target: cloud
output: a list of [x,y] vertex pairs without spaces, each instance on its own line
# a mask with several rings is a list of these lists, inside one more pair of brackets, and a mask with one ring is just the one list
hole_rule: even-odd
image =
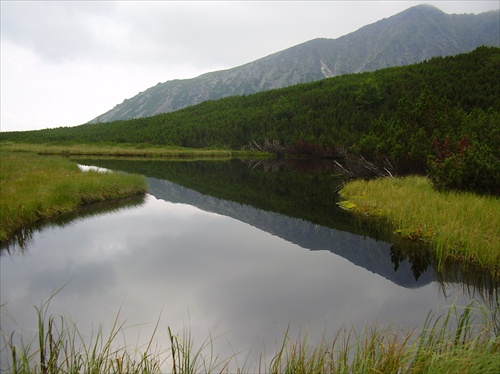
[[[88,121],[138,93],[160,82],[194,77],[207,72],[235,67],[315,38],[336,38],[354,31],[363,26],[394,15],[423,1],[161,1],[1,1],[1,131],[77,125]],[[498,8],[497,1],[426,1],[449,13],[479,12]]]
[[78,2],[3,2],[1,11],[7,15],[2,18],[2,36],[19,45],[34,51],[37,55],[52,62],[61,62],[68,59],[73,60],[85,55],[92,49],[102,44],[103,38],[99,38],[99,28],[107,27],[109,31],[113,31],[117,26],[113,24],[110,11],[114,3]]

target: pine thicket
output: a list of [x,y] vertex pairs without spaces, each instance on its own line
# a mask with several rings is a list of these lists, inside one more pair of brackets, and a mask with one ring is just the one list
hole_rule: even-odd
[[145,118],[26,132],[1,133],[1,139],[27,142],[118,143],[138,143],[199,148],[212,147],[240,149],[251,144],[280,143],[289,153],[320,157],[337,157],[345,150],[376,162],[389,162],[399,174],[427,173],[438,188],[453,188],[500,194],[500,48],[481,47],[472,52],[444,58],[438,57],[421,63],[404,67],[395,67],[368,73],[351,74],[246,96],[237,96],[206,102],[174,112]]

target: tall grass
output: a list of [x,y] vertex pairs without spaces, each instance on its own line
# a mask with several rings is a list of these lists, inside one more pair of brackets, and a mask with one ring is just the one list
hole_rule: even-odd
[[90,203],[123,198],[138,194],[142,194],[148,189],[145,179],[140,176],[115,173],[81,172],[76,164],[61,157],[39,156],[33,153],[19,152],[8,152],[1,149],[0,154],[0,187],[1,191],[0,200],[0,241],[6,240],[17,231],[30,226],[40,220],[75,210],[80,206]]
[[13,373],[151,373],[160,373],[162,364],[161,357],[158,347],[153,344],[156,328],[148,343],[142,350],[121,345],[116,345],[116,340],[126,327],[123,323],[119,323],[119,313],[115,319],[109,334],[104,335],[101,325],[89,340],[85,338],[76,325],[63,316],[47,315],[49,300],[40,307],[36,308],[38,323],[37,337],[27,343],[17,341],[16,331],[7,335],[2,330],[3,350],[2,355],[10,352],[10,360],[8,365],[2,364],[2,371]]
[[[435,314],[430,312],[422,328],[409,331],[373,326],[358,332],[353,328],[340,330],[329,340],[325,335],[319,343],[308,343],[307,334],[301,334],[295,339],[290,337],[287,330],[282,342],[271,361],[258,368],[258,372],[275,373],[497,373],[500,366],[500,339],[498,327],[490,322],[496,320],[486,308],[472,303],[462,309],[455,306]],[[91,342],[85,341],[75,324],[68,322],[67,318],[47,314],[48,303],[44,303],[37,311],[38,325],[37,337],[25,344],[15,342],[16,332],[2,331],[3,354],[10,356],[7,362],[2,362],[2,370],[15,373],[160,373],[165,371],[176,374],[246,372],[244,367],[229,368],[236,355],[222,359],[212,350],[213,339],[209,337],[199,347],[195,346],[189,331],[185,329],[181,338],[168,328],[169,348],[164,350],[155,341],[158,323],[149,341],[144,347],[136,348],[116,343],[117,337],[126,327],[116,319],[110,333],[104,336],[100,327]]]
[[[232,356],[222,359],[213,351],[212,347],[213,340],[211,336],[204,340],[200,346],[196,347],[192,336],[188,330],[184,329],[182,336],[173,334],[169,326],[168,329],[168,335],[170,342],[170,352],[169,356],[171,364],[171,373],[176,374],[193,374],[202,373],[223,372],[228,370],[228,366],[234,356]],[[210,354],[204,353],[208,350]]]
[[381,178],[368,181],[358,180],[347,183],[340,192],[344,201],[340,205],[359,213],[380,216],[388,220],[396,232],[408,238],[429,241],[436,252],[437,258],[440,263],[450,259],[475,264],[488,269],[498,275],[500,268],[500,198],[476,195],[471,193],[437,192],[425,177],[412,176],[403,178]]

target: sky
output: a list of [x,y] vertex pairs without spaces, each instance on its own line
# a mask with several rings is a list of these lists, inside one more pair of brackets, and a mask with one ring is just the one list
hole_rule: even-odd
[[1,28],[0,97],[1,131],[20,131],[79,125],[89,121],[159,82],[196,77],[204,73],[236,67],[316,38],[338,38],[364,26],[389,17],[418,4],[431,4],[447,13],[479,13],[499,8],[499,1],[309,1],[41,1],[22,1],[0,0]]

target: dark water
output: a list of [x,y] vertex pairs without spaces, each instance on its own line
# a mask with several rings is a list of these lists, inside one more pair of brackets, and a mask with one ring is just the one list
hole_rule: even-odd
[[[164,350],[168,349],[167,327],[179,335],[187,328],[198,345],[211,336],[215,351],[223,358],[242,351],[235,363],[241,367],[248,355],[247,368],[257,367],[260,356],[269,362],[288,328],[291,337],[307,334],[312,343],[323,335],[327,338],[343,327],[361,329],[366,323],[412,329],[421,325],[430,311],[438,311],[453,304],[463,306],[473,299],[494,305],[499,287],[484,274],[462,272],[451,264],[442,272],[436,273],[425,248],[398,243],[380,225],[364,221],[338,208],[336,191],[342,180],[332,165],[307,162],[194,161],[188,162],[79,160],[78,163],[143,174],[148,177],[150,191],[142,201],[129,201],[121,206],[105,206],[40,227],[27,235],[22,245],[12,244],[1,251],[2,332],[19,331],[28,339],[36,329],[36,309],[62,286],[50,303],[49,314],[63,315],[75,323],[85,337],[101,325],[106,332],[117,319],[128,327],[117,343],[139,347],[150,339],[158,319],[159,327],[155,340]],[[7,360],[2,350],[2,369]]]

